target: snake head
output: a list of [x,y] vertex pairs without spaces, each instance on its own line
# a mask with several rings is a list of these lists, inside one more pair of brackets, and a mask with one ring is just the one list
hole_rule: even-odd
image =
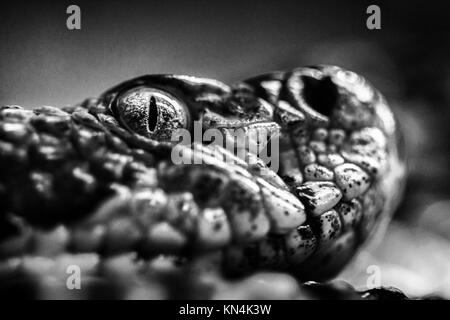
[[[267,74],[229,86],[215,80],[175,75],[149,75],[127,81],[112,88],[95,99],[63,110],[48,107],[26,110],[10,107],[0,109],[0,210],[3,221],[11,222],[6,213],[18,216],[33,228],[51,228],[62,225],[70,236],[63,248],[98,254],[136,251],[143,257],[160,254],[178,255],[191,258],[213,252],[220,253],[223,270],[230,275],[267,269],[288,271],[301,279],[326,279],[338,273],[370,237],[388,221],[400,198],[405,179],[405,166],[395,117],[382,95],[365,80],[354,73],[333,66],[317,66]],[[229,163],[218,157],[227,153],[226,148],[202,142],[176,148],[170,138],[179,128],[195,134],[195,122],[201,122],[203,130],[216,129],[226,136],[234,129],[242,129],[247,139],[253,130],[268,130],[280,147],[273,156],[278,157],[280,167],[276,170],[259,161],[252,163],[230,154],[235,163]],[[201,162],[177,165],[171,157],[173,149]],[[245,146],[248,159],[260,159],[260,154]],[[248,145],[258,144],[257,138]],[[30,253],[25,245],[22,252]]]
[[[304,279],[323,279],[335,274],[344,267],[366,240],[388,220],[401,196],[401,187],[404,183],[405,167],[397,137],[399,131],[393,114],[382,95],[362,77],[352,72],[331,66],[297,68],[288,72],[274,72],[249,79],[229,87],[214,80],[168,75],[146,76],[125,82],[109,90],[100,97],[101,103],[107,108],[120,124],[133,134],[150,140],[165,141],[176,128],[188,128],[192,134],[194,121],[200,121],[204,129],[218,129],[228,138],[230,130],[241,129],[249,135],[252,129],[267,129],[279,139],[279,170],[273,172],[260,163],[257,169],[239,158],[232,165],[215,158],[208,145],[198,145],[191,149],[182,147],[181,151],[199,160],[204,166],[185,165],[178,167],[166,160],[158,182],[167,198],[185,199],[184,192],[190,194],[189,208],[199,206],[198,210],[206,212],[221,212],[220,216],[229,231],[225,241],[221,238],[220,245],[224,247],[225,270],[238,274],[260,269],[288,270]],[[184,215],[200,224],[199,234],[208,235],[201,246],[210,248],[221,234],[204,228],[211,226],[195,214]],[[223,146],[215,149],[220,154],[227,153]],[[202,251],[198,247],[190,251]]]

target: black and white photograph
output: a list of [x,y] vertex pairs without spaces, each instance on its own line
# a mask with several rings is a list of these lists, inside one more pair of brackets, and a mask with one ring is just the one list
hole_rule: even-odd
[[299,308],[305,300],[449,300],[450,292],[450,8],[445,1],[287,1],[225,0],[31,1],[2,1],[0,12],[0,298],[16,300],[159,300],[184,301],[158,310],[181,319],[232,318],[240,317],[271,318],[283,309],[275,300],[289,300],[289,308]]

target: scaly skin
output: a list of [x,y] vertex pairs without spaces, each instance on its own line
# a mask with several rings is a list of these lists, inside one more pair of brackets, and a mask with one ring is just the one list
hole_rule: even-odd
[[[162,254],[177,256],[188,262],[210,255],[218,258],[220,269],[227,275],[238,275],[263,270],[287,271],[301,280],[322,280],[336,275],[375,230],[382,230],[400,200],[405,180],[405,161],[396,121],[382,96],[362,78],[353,73],[332,66],[320,66],[258,76],[230,87],[217,81],[184,76],[152,75],[130,80],[107,91],[97,99],[90,99],[78,105],[60,109],[49,107],[26,110],[12,105],[0,108],[0,203],[1,253],[4,258],[39,255],[36,234],[59,231],[60,251],[45,251],[45,256],[56,257],[64,252],[72,254],[95,254],[106,257],[133,252],[145,260]],[[239,127],[247,131],[259,127],[278,135],[280,143],[280,170],[275,173],[261,163],[250,165],[238,158],[235,164],[226,163],[217,155],[227,151],[195,142],[189,146],[180,146],[170,141],[170,134],[177,128],[193,129],[193,121],[201,121],[203,130],[217,128],[226,136],[230,129]],[[174,152],[200,160],[201,164],[174,164],[170,156]]]

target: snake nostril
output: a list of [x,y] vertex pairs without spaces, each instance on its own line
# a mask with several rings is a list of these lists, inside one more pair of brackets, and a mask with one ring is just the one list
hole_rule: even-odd
[[309,76],[300,76],[304,84],[303,92],[303,96],[306,102],[309,106],[323,115],[327,116],[331,116],[332,112],[338,101],[338,90],[336,86],[333,82],[330,77],[325,77],[321,79],[317,79]]

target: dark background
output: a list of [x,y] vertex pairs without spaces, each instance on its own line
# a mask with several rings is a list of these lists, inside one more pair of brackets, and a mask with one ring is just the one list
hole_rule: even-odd
[[[196,1],[19,1],[2,1],[0,13],[0,98],[2,103],[32,106],[45,104],[56,105],[75,103],[87,96],[96,95],[117,82],[145,73],[179,73],[215,77],[224,81],[232,81],[258,73],[276,69],[287,69],[310,63],[336,63],[359,72],[381,73],[383,75],[412,77],[427,85],[443,86],[438,73],[443,71],[444,58],[448,58],[448,49],[444,52],[444,41],[448,36],[448,28],[444,27],[450,18],[445,1],[265,1],[258,0]],[[82,14],[82,30],[70,32],[66,27],[66,8],[71,4],[79,4]],[[371,31],[366,28],[366,9],[369,4],[379,4],[382,14],[382,29]],[[377,86],[384,86],[383,82],[373,80]],[[387,79],[400,85],[397,79]],[[428,66],[423,65],[424,60],[430,62]]]
[[[396,220],[377,249],[368,249],[343,276],[354,284],[364,286],[366,277],[365,266],[375,264],[383,267],[383,285],[396,285],[413,294],[437,292],[450,298],[450,153],[448,145],[450,112],[450,51],[449,32],[450,10],[446,1],[243,1],[126,1],[2,1],[0,11],[0,104],[16,104],[28,107],[43,105],[61,106],[78,102],[89,96],[96,96],[109,87],[129,78],[149,73],[176,73],[212,77],[229,83],[259,73],[311,64],[336,64],[362,74],[384,93],[399,115],[407,140],[410,168],[410,177],[405,200],[396,214]],[[82,30],[70,31],[66,28],[66,7],[74,3],[81,7]],[[367,30],[366,25],[366,7],[375,3],[381,7],[381,30]]]

